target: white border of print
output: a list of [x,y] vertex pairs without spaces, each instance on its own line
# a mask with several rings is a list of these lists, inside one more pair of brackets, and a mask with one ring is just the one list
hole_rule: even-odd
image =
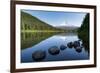
[[[33,5],[22,5],[18,4],[17,6],[16,4],[16,23],[15,21],[16,25],[16,50],[15,48],[16,52],[16,69],[32,68],[49,67],[53,67],[57,66],[55,67],[60,66],[70,66],[81,65],[94,64],[94,42],[93,37],[94,39],[94,32],[93,34],[94,30],[94,10],[92,9],[78,8],[63,7],[55,7],[45,6],[41,6],[37,5],[39,6]],[[69,12],[67,11],[72,12],[86,12],[90,13],[90,37],[91,35],[90,40],[90,49],[91,47],[90,52],[90,59],[88,60],[72,61],[60,61],[56,62],[58,61],[54,62],[46,62],[32,63],[21,63],[21,56],[19,55],[21,55],[20,51],[21,53],[20,47],[21,43],[20,42],[20,36],[21,38],[20,32],[20,28],[19,30],[20,26],[20,11],[21,9],[34,10],[39,10],[54,11],[60,11]]]

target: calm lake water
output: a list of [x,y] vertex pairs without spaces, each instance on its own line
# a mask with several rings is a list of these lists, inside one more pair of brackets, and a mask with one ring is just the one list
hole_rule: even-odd
[[[68,43],[71,42],[79,40],[78,34],[76,33],[43,33],[39,32],[41,33],[21,33],[21,61],[22,63],[31,62],[38,62],[36,61],[32,58],[32,53],[33,53],[38,50],[42,50],[46,52],[46,56],[42,61],[42,62],[45,61],[62,61],[67,60],[65,61],[72,60],[85,60],[89,59],[89,53],[87,49],[86,47],[85,49],[84,45],[81,52],[79,52],[76,50],[74,49],[76,48],[69,48],[67,47],[66,49],[62,50],[61,49],[59,54],[55,55],[51,55],[48,51],[48,49],[52,47],[52,46],[56,46],[60,49],[60,46],[63,45],[67,46]],[[82,44],[83,43],[82,40],[82,38],[80,43]]]

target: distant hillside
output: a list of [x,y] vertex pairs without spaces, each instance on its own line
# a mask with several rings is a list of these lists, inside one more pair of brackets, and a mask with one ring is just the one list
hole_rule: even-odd
[[57,30],[59,29],[55,28],[48,24],[43,21],[42,21],[36,17],[33,16],[27,13],[21,11],[21,30]]
[[75,30],[79,28],[80,27],[72,26],[54,26],[57,28],[65,30]]

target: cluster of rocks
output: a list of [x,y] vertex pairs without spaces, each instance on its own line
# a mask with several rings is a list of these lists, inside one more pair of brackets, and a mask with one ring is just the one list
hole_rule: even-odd
[[82,40],[77,40],[79,41],[70,42],[67,44],[68,48],[75,48],[75,49],[79,54],[81,52],[83,47],[81,43],[80,45],[80,41]]
[[[80,53],[81,52],[83,47],[82,46],[80,43],[80,40],[72,42],[70,42],[65,46],[66,45],[61,45],[59,49],[57,46],[53,46],[48,49],[48,53],[52,55],[56,55],[60,53],[61,50],[65,50],[67,47],[70,48],[75,48],[76,51]],[[35,61],[43,61],[41,60],[45,59],[46,55],[46,51],[40,50],[33,52],[32,57]]]

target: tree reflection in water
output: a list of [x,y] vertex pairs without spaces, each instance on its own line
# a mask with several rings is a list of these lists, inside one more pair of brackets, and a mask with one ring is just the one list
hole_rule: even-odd
[[34,33],[30,32],[22,32],[21,35],[21,49],[24,49],[35,45],[36,44],[37,44],[43,40],[44,40],[54,35],[55,34],[57,34],[57,32],[48,32],[50,33],[46,32],[32,32]]

